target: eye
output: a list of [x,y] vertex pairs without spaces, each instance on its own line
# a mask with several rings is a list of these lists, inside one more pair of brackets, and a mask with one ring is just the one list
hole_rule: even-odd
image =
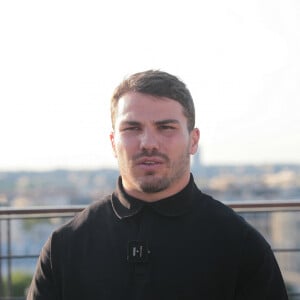
[[140,127],[136,126],[129,126],[131,127],[126,127],[121,130],[123,131],[135,131],[140,130]]
[[174,126],[168,125],[161,125],[160,124],[159,129],[164,130],[173,130],[176,128]]

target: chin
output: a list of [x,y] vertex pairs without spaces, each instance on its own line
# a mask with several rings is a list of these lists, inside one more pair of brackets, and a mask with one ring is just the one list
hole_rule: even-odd
[[148,176],[141,178],[138,183],[140,190],[145,193],[157,193],[167,189],[170,185],[170,184],[169,180],[165,177],[152,175],[148,175]]

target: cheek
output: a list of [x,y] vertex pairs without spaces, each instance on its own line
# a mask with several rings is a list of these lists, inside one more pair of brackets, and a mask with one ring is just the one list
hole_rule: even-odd
[[117,155],[126,155],[124,156],[128,155],[128,156],[132,153],[133,153],[136,146],[134,141],[130,139],[124,139],[120,138],[122,139],[117,139],[115,142],[115,151]]

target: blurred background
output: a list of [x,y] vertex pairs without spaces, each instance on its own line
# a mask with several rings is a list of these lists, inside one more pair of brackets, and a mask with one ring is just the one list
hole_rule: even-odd
[[[0,1],[0,249],[0,298],[5,296],[9,299],[23,299],[35,265],[37,256],[45,240],[52,230],[67,220],[71,214],[60,213],[59,208],[77,205],[79,209],[113,191],[118,174],[117,165],[110,147],[109,134],[111,129],[109,105],[113,89],[126,75],[149,69],[159,69],[176,75],[186,83],[192,94],[196,105],[196,124],[201,130],[200,148],[192,160],[192,170],[200,189],[231,205],[251,202],[270,203],[283,202],[293,205],[300,200],[300,124],[299,120],[300,94],[300,2],[295,0],[212,1],[140,0],[66,1]],[[297,208],[272,211],[238,211],[262,232],[272,246],[281,265],[290,294],[290,299],[300,299],[300,217]],[[32,207],[45,208],[44,214],[37,216]],[[49,216],[48,206],[58,210]]]
[[279,163],[300,163],[300,124],[298,116],[300,89],[300,32],[300,1],[261,0],[251,1],[180,1],[176,0],[130,1],[19,1],[0,1],[0,100],[0,141],[1,145],[0,170],[37,170],[63,168],[93,168],[116,166],[111,151],[108,136],[110,129],[109,102],[113,89],[128,74],[148,69],[160,69],[177,75],[187,84],[195,100],[197,113],[197,125],[201,130],[201,142],[204,164]]

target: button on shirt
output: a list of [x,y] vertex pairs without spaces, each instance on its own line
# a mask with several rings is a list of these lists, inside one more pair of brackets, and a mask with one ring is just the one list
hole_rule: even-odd
[[192,175],[189,184],[177,194],[153,203],[147,203],[129,196],[123,189],[121,177],[119,179],[116,191],[102,201],[92,204],[67,224],[55,231],[45,245],[41,253],[27,299],[112,299],[141,299],[145,300],[164,299],[246,300],[288,300],[280,271],[269,245],[262,236],[231,209],[200,191],[195,184]]

